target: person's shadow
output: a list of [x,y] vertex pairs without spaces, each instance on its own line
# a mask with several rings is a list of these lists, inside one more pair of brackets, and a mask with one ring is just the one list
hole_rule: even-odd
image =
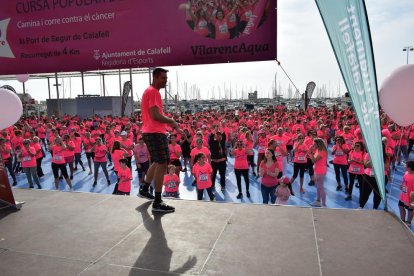
[[137,269],[131,269],[129,275],[142,275],[142,272],[139,268],[147,269],[156,272],[163,272],[184,273],[194,267],[197,262],[197,258],[194,256],[189,256],[186,262],[181,266],[170,272],[170,264],[173,251],[168,246],[161,220],[164,214],[162,213],[153,213],[153,217],[149,214],[148,210],[153,202],[149,201],[137,207],[136,210],[141,214],[144,227],[151,235],[148,241],[134,265]]

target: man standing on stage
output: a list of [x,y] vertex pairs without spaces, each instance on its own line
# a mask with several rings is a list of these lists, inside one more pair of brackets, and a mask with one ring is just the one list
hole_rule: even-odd
[[[174,212],[175,208],[166,204],[161,200],[161,196],[164,176],[166,172],[169,161],[169,151],[168,142],[166,134],[166,124],[168,124],[173,128],[179,130],[179,125],[173,119],[166,117],[163,113],[163,104],[159,90],[166,87],[167,81],[167,72],[169,71],[162,68],[156,68],[153,72],[153,81],[151,86],[146,89],[142,97],[142,104],[141,109],[143,125],[142,127],[143,139],[147,146],[151,156],[152,164],[148,170],[144,183],[140,188],[138,196],[154,200],[152,207],[153,212],[162,212],[167,213]],[[155,192],[155,197],[147,191],[153,179],[154,180]]]

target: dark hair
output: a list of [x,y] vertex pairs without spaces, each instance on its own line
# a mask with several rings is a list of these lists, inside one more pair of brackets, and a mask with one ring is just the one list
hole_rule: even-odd
[[123,158],[119,160],[119,163],[127,164],[128,162],[128,160],[124,158]]
[[276,161],[275,151],[272,149],[268,148],[268,149],[265,150],[268,151],[266,150],[270,151],[272,154],[272,160],[275,161]]
[[112,148],[112,152],[113,154],[115,150],[119,150],[122,148],[120,147],[121,145],[119,141],[114,141]]
[[199,153],[195,156],[194,161],[194,163],[197,163],[200,158],[206,155],[203,153]]
[[152,74],[154,78],[158,76],[162,73],[166,73],[169,72],[169,71],[163,68],[155,68],[152,73]]
[[361,151],[365,151],[365,148],[363,143],[359,141],[357,141],[357,143],[356,141],[354,145],[359,145],[361,150]]
[[407,168],[408,168],[413,171],[414,171],[414,160],[410,160],[406,162],[406,164]]

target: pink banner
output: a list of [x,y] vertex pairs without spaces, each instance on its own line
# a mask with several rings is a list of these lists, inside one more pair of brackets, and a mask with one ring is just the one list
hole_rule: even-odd
[[268,0],[240,0],[234,1],[222,0],[194,0],[190,1],[176,0],[155,0],[147,1],[125,0],[3,0],[0,12],[0,75],[9,75],[34,73],[102,70],[124,68],[167,66],[270,60],[276,59],[276,1]]

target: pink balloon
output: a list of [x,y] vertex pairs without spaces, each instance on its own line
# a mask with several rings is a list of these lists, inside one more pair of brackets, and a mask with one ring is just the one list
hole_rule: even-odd
[[401,67],[392,72],[390,76],[386,78],[381,87],[379,95],[379,101],[381,106],[384,111],[394,122],[403,127],[408,126],[414,123],[414,110],[412,102],[414,94],[414,64],[410,64]]
[[22,83],[26,82],[29,78],[29,75],[27,74],[22,74],[20,75],[16,75],[16,79],[20,82]]
[[20,118],[23,112],[22,102],[16,94],[6,89],[0,88],[0,130],[4,129],[16,123]]

